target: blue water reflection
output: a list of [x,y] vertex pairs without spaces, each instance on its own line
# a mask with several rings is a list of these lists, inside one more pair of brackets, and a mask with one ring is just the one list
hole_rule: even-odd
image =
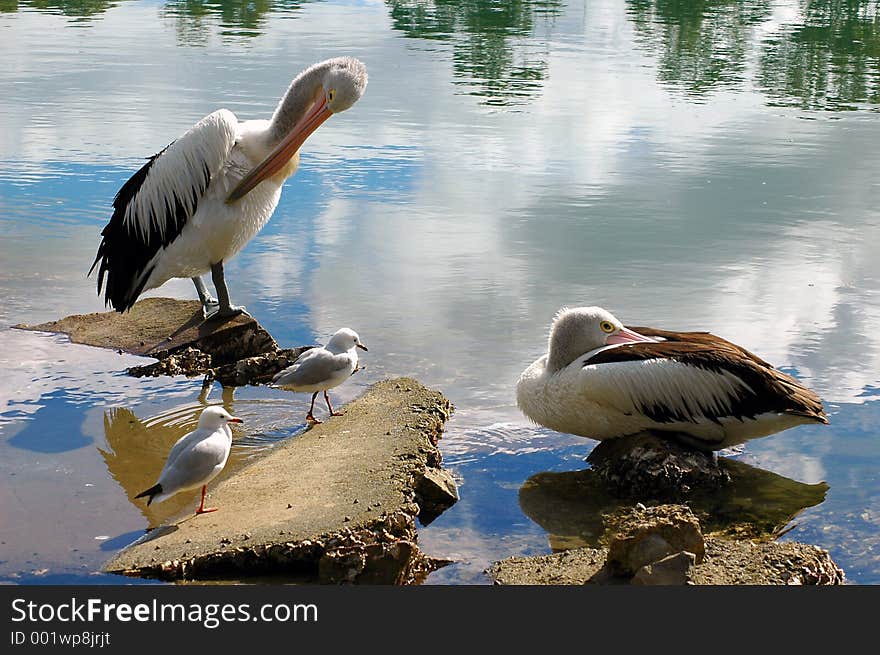
[[[420,533],[426,551],[458,562],[430,576],[430,583],[487,583],[482,571],[494,558],[550,551],[549,535],[519,508],[522,484],[539,472],[579,471],[594,443],[530,427],[514,405],[513,388],[519,372],[544,350],[549,321],[560,305],[601,304],[629,323],[714,331],[800,377],[824,397],[832,425],[804,426],[746,445],[734,458],[803,483],[828,482],[827,500],[800,513],[785,537],[827,547],[854,583],[880,584],[880,440],[880,300],[880,218],[878,79],[876,2],[743,1],[672,3],[644,0],[567,3],[548,1],[225,2],[147,1],[30,3],[0,9],[0,127],[0,456],[0,577],[26,583],[91,581],[110,551],[157,519],[129,500],[205,401],[233,404],[255,428],[232,451],[239,464],[280,438],[296,438],[308,398],[264,388],[239,389],[231,399],[193,379],[131,379],[122,372],[140,360],[7,328],[104,309],[87,272],[117,188],[150,156],[206,114],[224,105],[245,119],[268,117],[292,76],[310,62],[341,53],[366,61],[371,78],[364,99],[311,136],[271,222],[226,268],[234,301],[247,306],[284,346],[322,342],[342,324],[356,328],[370,346],[364,371],[338,390],[343,402],[388,375],[413,375],[448,394],[457,410],[441,443],[445,461],[461,483],[461,501]],[[193,298],[192,284],[173,280],[151,294]]]

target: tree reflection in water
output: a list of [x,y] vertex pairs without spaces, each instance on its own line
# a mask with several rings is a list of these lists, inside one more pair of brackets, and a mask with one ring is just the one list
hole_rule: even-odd
[[451,42],[454,82],[467,88],[467,93],[479,97],[486,105],[503,106],[523,103],[540,91],[548,73],[549,46],[534,34],[538,25],[551,25],[554,17],[562,11],[561,0],[386,0],[390,9],[393,28],[402,32],[407,38]]
[[[695,100],[702,100],[711,92],[724,89],[738,90],[753,85],[765,93],[773,104],[834,111],[853,109],[862,104],[880,102],[880,9],[877,2],[870,0],[794,0],[784,6],[765,0],[628,0],[627,13],[634,26],[638,45],[656,57],[659,81]],[[792,20],[776,21],[774,9],[795,9]]]

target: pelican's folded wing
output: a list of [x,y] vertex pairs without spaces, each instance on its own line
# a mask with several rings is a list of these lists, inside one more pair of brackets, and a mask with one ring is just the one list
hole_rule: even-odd
[[235,143],[238,120],[232,112],[222,109],[203,118],[184,134],[154,156],[123,185],[114,199],[112,217],[102,232],[102,240],[89,275],[99,263],[97,287],[100,295],[106,274],[105,302],[118,311],[124,311],[133,305],[150,275],[155,255],[178,236],[186,223],[194,214],[212,178],[221,170]]
[[826,423],[819,396],[795,380],[758,359],[743,356],[742,349],[731,344],[678,342],[672,340],[653,343],[635,343],[601,350],[583,361],[583,382],[589,386],[591,396],[625,412],[639,412],[660,423],[709,421],[718,422],[720,418],[751,419],[768,412],[798,414]]

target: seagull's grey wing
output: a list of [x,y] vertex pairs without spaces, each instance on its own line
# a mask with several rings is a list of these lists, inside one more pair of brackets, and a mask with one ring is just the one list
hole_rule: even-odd
[[186,434],[176,441],[170,450],[160,476],[164,475],[166,471],[173,466],[176,460],[184,450],[193,443],[206,438],[211,432],[197,428]]
[[350,365],[350,359],[344,354],[335,355],[326,350],[308,351],[292,365],[277,375],[274,383],[283,387],[298,387],[315,385],[330,380]]
[[285,381],[290,379],[296,369],[305,361],[309,358],[317,355],[322,352],[326,352],[321,348],[313,348],[299,355],[299,357],[291,364],[273,376],[273,384],[280,386],[285,386],[286,382]]
[[159,482],[162,486],[163,492],[168,493],[175,489],[183,489],[205,483],[213,475],[215,467],[224,465],[229,453],[229,448],[224,435],[216,433],[216,436],[196,442],[189,447],[181,451],[175,459],[160,476]]

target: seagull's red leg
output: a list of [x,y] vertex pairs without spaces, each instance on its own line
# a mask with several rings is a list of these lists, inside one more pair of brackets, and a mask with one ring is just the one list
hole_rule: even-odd
[[315,418],[313,414],[315,400],[319,392],[317,390],[312,397],[310,408],[306,418],[307,422],[314,424],[319,424],[322,422]]
[[329,410],[331,416],[341,416],[343,412],[334,412],[334,411],[330,403],[329,395],[327,390],[324,390],[324,397]]
[[206,485],[203,485],[202,489],[201,500],[200,504],[196,512],[197,515],[200,514],[212,512],[217,511],[218,508],[205,508],[204,504],[206,499]]

